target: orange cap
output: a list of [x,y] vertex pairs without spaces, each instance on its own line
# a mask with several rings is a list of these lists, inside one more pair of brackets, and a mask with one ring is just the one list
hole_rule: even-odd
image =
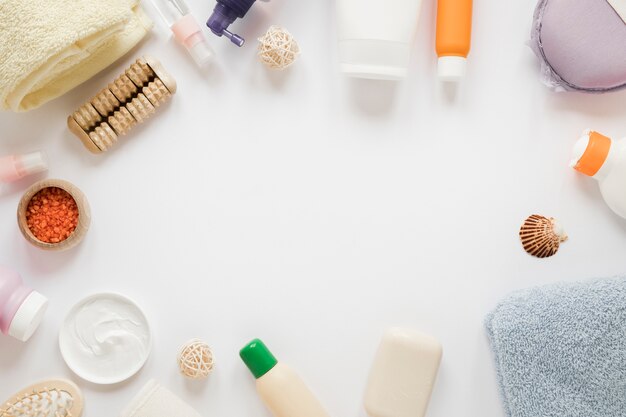
[[588,143],[584,152],[573,167],[576,170],[586,175],[591,176],[595,176],[607,159],[611,145],[611,139],[595,131],[591,131],[588,135]]

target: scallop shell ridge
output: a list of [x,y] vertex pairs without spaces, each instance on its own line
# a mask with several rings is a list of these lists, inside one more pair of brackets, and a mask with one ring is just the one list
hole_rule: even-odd
[[524,222],[520,229],[519,235],[524,248],[530,255],[540,258],[546,258],[555,255],[558,251],[561,243],[565,242],[568,238],[566,234],[559,229],[557,221],[553,218],[550,218],[535,214],[528,217]]

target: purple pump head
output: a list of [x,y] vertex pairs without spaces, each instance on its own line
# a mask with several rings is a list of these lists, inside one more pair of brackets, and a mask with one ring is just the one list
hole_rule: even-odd
[[237,18],[243,18],[252,6],[256,0],[217,0],[217,3],[212,14],[207,22],[207,26],[211,29],[212,32],[218,36],[224,36],[239,47],[243,46],[245,41],[242,37],[229,31],[228,28]]

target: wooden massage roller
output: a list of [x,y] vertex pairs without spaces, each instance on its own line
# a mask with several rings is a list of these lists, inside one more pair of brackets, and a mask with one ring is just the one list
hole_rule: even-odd
[[68,117],[68,126],[71,132],[80,139],[88,150],[94,153],[106,152],[110,148],[118,141],[118,137],[126,134],[137,124],[142,122],[151,116],[160,105],[168,100],[176,91],[176,82],[163,68],[159,61],[149,56],[144,56],[135,62],[110,84]]

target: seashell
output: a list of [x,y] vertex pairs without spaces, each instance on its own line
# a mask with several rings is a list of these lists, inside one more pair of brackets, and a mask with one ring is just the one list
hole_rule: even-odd
[[519,232],[520,238],[526,252],[533,256],[540,258],[545,258],[550,257],[556,254],[559,248],[561,243],[566,241],[568,237],[564,232],[557,220],[534,214],[527,218],[521,227]]
[[83,410],[83,397],[78,387],[73,382],[62,380],[48,380],[28,387],[24,389],[5,402],[0,407],[0,417],[46,417],[50,416],[59,417],[80,417]]

